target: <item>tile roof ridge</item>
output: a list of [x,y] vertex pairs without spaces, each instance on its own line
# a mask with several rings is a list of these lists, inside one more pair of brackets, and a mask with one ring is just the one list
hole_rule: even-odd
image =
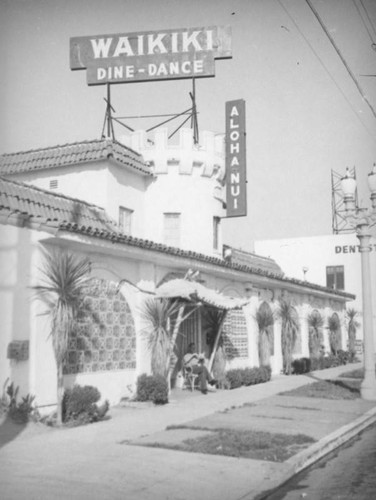
[[0,154],[0,157],[15,156],[15,155],[28,154],[40,152],[62,148],[66,147],[79,145],[84,144],[88,144],[102,142],[105,140],[103,139],[95,139],[89,140],[91,139],[88,140],[78,141],[71,143],[58,144],[53,146],[49,146],[19,151],[11,153],[4,153]]
[[44,194],[49,195],[55,198],[59,198],[74,202],[78,202],[89,207],[95,208],[106,213],[104,208],[94,204],[86,202],[86,201],[81,199],[75,198],[59,193],[54,193],[46,189],[41,188],[33,185],[18,181],[12,180],[0,175],[0,181],[10,184],[14,184],[21,187],[35,191],[40,192]]
[[92,144],[103,143],[107,145],[111,144],[115,144],[133,153],[137,156],[142,157],[140,153],[130,148],[124,144],[114,139],[104,137],[99,139],[92,139],[77,141],[71,143],[57,144],[57,145],[20,151],[8,153],[4,153],[0,154],[0,158],[13,157],[19,155],[32,154],[59,149],[60,148],[65,148],[83,145],[88,145]]

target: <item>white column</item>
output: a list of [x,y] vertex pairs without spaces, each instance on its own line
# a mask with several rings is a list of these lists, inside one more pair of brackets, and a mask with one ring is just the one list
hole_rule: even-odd
[[365,369],[364,379],[361,385],[361,394],[363,399],[370,400],[376,400],[375,356],[374,351],[372,303],[371,279],[370,264],[370,239],[371,237],[368,223],[357,226],[357,236],[360,242],[362,281],[363,320],[364,350],[364,371]]

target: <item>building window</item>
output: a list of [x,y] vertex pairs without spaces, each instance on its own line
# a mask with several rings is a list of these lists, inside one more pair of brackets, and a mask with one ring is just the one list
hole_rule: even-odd
[[343,290],[345,289],[344,278],[344,266],[327,266],[326,269],[326,286],[329,288],[337,290]]
[[123,207],[119,207],[119,226],[123,233],[130,235],[132,230],[132,222],[133,210]]
[[218,249],[219,245],[219,236],[220,218],[218,217],[213,217],[213,247],[216,251]]
[[164,213],[164,229],[163,227],[164,235],[164,241],[166,245],[176,247],[180,247],[180,213]]
[[58,187],[58,180],[56,179],[52,179],[54,180],[50,180],[49,184],[49,188],[52,189],[57,189]]

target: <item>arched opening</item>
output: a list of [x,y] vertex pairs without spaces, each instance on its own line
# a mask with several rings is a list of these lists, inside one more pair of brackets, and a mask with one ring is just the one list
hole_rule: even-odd
[[341,349],[341,328],[340,321],[339,317],[337,313],[333,313],[328,319],[329,341],[330,349],[332,354],[336,355],[339,349]]
[[256,313],[256,320],[258,327],[258,348],[259,362],[260,366],[270,365],[270,358],[274,353],[274,315],[272,310],[270,306],[267,302],[263,301],[260,305]]
[[319,311],[315,309],[307,316],[309,339],[309,349],[310,357],[314,358],[318,358],[324,347],[323,345],[324,339],[323,331],[324,321]]

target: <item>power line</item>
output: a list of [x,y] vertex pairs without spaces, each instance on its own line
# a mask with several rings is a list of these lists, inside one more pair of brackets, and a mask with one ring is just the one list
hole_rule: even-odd
[[346,69],[350,77],[353,81],[363,99],[366,103],[370,109],[374,117],[376,118],[376,112],[372,105],[369,101],[360,85],[355,76],[352,72],[349,66],[326,27],[315,8],[313,6],[310,0],[305,0],[307,4],[310,8],[333,47]]
[[298,25],[285,7],[282,3],[281,0],[277,0],[282,8],[286,13],[296,28],[311,50],[320,63],[323,68],[336,87],[342,95],[345,100],[354,114],[361,124],[370,135],[374,139],[374,134],[370,131],[362,120],[350,101],[349,100],[344,92],[338,84],[312,45],[306,37]]
[[[356,0],[352,0],[352,2],[357,11],[362,22],[369,36],[372,43],[374,43],[374,41],[371,33],[366,23],[358,6],[356,2]],[[365,9],[363,4],[361,1],[364,11]],[[366,13],[367,17],[368,17],[367,11]]]
[[369,15],[367,10],[363,2],[363,0],[360,0],[360,2],[364,10],[366,15],[373,30],[376,36],[376,30]]

